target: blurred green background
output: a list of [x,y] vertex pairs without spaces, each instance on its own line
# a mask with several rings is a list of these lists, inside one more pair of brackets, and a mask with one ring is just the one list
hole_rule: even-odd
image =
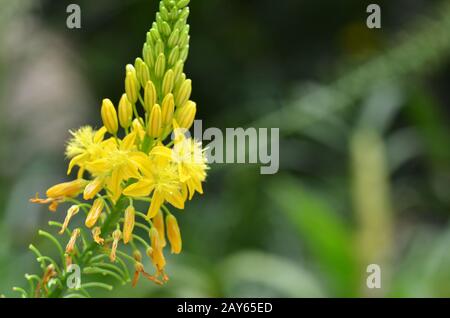
[[[450,5],[448,1],[415,0],[375,1],[382,7],[382,29],[372,31],[366,27],[366,1],[302,0],[193,0],[191,4],[191,49],[186,70],[194,85],[193,97],[199,106],[198,118],[203,119],[203,127],[280,127],[280,172],[275,175],[260,175],[258,165],[212,165],[203,196],[197,196],[178,217],[181,224],[184,252],[169,259],[170,284],[161,288],[143,280],[135,288],[120,286],[112,292],[97,292],[93,296],[132,297],[217,297],[334,297],[450,297],[450,133],[449,129],[450,81]],[[26,285],[23,275],[39,268],[27,246],[31,242],[44,250],[52,251],[37,235],[38,228],[48,229],[47,220],[64,218],[63,212],[52,214],[43,207],[28,204],[28,198],[65,178],[64,142],[69,136],[68,130],[84,124],[100,125],[99,107],[102,98],[108,97],[116,101],[123,92],[124,66],[138,56],[159,3],[155,0],[14,0],[0,0],[0,295],[18,296],[11,291],[13,285]],[[66,29],[66,8],[69,3],[80,4],[82,12],[82,30]],[[368,289],[366,266],[375,263],[381,266],[382,289]]]

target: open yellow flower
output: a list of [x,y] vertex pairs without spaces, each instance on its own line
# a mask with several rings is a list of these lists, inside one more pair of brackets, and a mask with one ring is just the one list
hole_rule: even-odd
[[171,149],[163,146],[157,146],[152,149],[149,156],[139,158],[140,164],[140,169],[143,175],[137,182],[127,187],[123,192],[126,195],[132,197],[147,197],[153,192],[151,203],[148,212],[147,217],[152,218],[156,216],[162,204],[166,201],[175,207],[180,209],[184,209],[184,198],[182,194],[182,186],[179,179],[176,167],[169,161],[171,154]]
[[78,166],[80,167],[78,177],[82,177],[86,163],[100,156],[103,151],[102,143],[104,138],[104,136],[107,131],[105,127],[103,127],[97,131],[93,130],[93,128],[89,126],[84,126],[74,132],[71,131],[73,138],[69,140],[66,149],[66,156],[71,160],[68,166],[67,174],[71,173],[73,167]]
[[[112,200],[116,203],[122,193],[122,182],[126,181],[131,178],[139,178],[140,176],[138,169],[140,158],[146,156],[141,152],[137,151],[135,144],[136,133],[129,133],[122,141],[111,138],[103,142],[103,148],[106,154],[105,156],[87,163],[85,168],[96,178],[91,182],[96,182],[99,184],[104,185],[111,195]],[[90,193],[89,197],[90,197],[96,194],[94,190],[94,193]],[[100,185],[96,189],[101,190]]]
[[179,128],[175,120],[174,122],[174,133],[175,135],[172,156],[172,161],[177,165],[180,181],[183,182],[189,191],[189,199],[191,199],[196,192],[203,194],[202,182],[204,182],[207,175],[206,171],[208,168],[206,155],[201,143],[191,138],[186,138],[183,132],[184,128]]

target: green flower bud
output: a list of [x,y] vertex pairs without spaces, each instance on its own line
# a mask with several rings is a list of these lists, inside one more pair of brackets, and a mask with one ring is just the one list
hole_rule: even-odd
[[189,45],[186,45],[181,51],[179,55],[179,59],[180,59],[184,62],[186,61],[189,53]]
[[165,72],[166,66],[166,59],[164,54],[162,53],[160,53],[156,61],[155,66],[155,74],[158,79],[162,78]]
[[163,80],[162,85],[162,91],[163,97],[171,92],[172,92],[174,85],[174,71],[171,69],[169,69],[166,73]]
[[173,66],[178,60],[180,57],[180,50],[178,46],[175,46],[171,51],[169,55],[168,62],[169,66]]
[[186,79],[183,83],[180,88],[176,93],[175,96],[175,100],[177,107],[183,107],[184,105],[189,99],[191,95],[192,89],[192,83],[190,79]]
[[149,45],[146,43],[143,48],[143,57],[145,62],[149,67],[153,67],[155,62],[155,60],[153,50],[151,45]]
[[175,46],[178,42],[180,33],[180,30],[178,29],[174,29],[174,30],[170,36],[168,40],[168,46],[171,48]]

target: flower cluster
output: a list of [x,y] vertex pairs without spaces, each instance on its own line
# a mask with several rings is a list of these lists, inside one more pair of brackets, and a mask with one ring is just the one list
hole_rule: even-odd
[[[67,142],[66,155],[69,161],[67,172],[69,176],[76,169],[76,180],[58,184],[48,189],[44,199],[37,196],[31,202],[49,204],[50,211],[56,211],[61,202],[73,202],[61,227],[60,235],[68,230],[71,219],[82,210],[86,212],[85,225],[91,231],[93,242],[108,249],[110,261],[115,262],[121,241],[132,246],[135,271],[134,285],[140,274],[160,284],[167,279],[164,269],[166,263],[163,251],[167,237],[171,247],[171,253],[181,253],[182,245],[179,226],[176,219],[167,206],[183,209],[186,201],[191,199],[196,192],[203,193],[202,184],[206,178],[207,162],[201,143],[186,136],[186,131],[192,126],[196,112],[196,103],[190,100],[192,84],[183,71],[189,48],[189,27],[186,23],[189,13],[188,0],[163,0],[155,22],[147,35],[141,58],[136,59],[134,65],[126,65],[124,92],[116,108],[110,99],[104,99],[101,106],[101,116],[104,126],[96,130],[88,125],[72,132],[72,138]],[[72,262],[72,257],[77,254],[76,241],[85,228],[76,228],[70,232],[70,238],[65,251],[67,264]],[[143,244],[156,269],[156,276],[145,273],[141,255],[134,239]],[[136,211],[134,201],[149,202],[147,214]],[[137,225],[148,232],[148,241],[134,234],[134,230]],[[114,218],[113,213],[120,213],[119,218]],[[83,202],[78,200],[77,196],[82,196]],[[138,217],[144,224],[137,222]]]

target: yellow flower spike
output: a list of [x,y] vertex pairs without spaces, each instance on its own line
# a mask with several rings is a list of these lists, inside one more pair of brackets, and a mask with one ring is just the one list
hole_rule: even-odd
[[104,185],[104,178],[100,177],[97,177],[88,184],[87,185],[84,190],[83,197],[84,200],[89,200],[94,198],[102,189]]
[[92,228],[96,223],[104,209],[104,203],[103,199],[97,198],[94,202],[87,216],[85,221],[85,225],[89,228]]
[[180,231],[176,218],[171,214],[168,214],[166,218],[167,235],[170,243],[171,245],[171,252],[175,254],[179,254],[181,252],[182,248],[182,243]]
[[165,227],[163,215],[161,211],[161,209],[157,214],[152,220],[152,223],[153,225],[157,230],[159,234],[159,241],[162,247],[166,246],[165,231]]
[[141,58],[136,58],[135,62],[135,66],[137,78],[142,88],[143,87],[144,87],[148,80],[150,80],[150,72],[148,67],[145,63]]
[[111,262],[115,262],[116,258],[116,253],[118,245],[119,240],[122,238],[122,234],[120,230],[118,229],[117,229],[113,232],[112,236],[113,238],[113,242],[110,254],[110,258]]
[[155,74],[158,79],[160,79],[164,76],[166,68],[166,58],[164,54],[165,53],[160,53],[157,58],[155,65]]
[[156,104],[157,100],[157,94],[155,86],[153,82],[151,81],[147,81],[144,91],[144,101],[145,111],[150,112],[153,106]]
[[157,138],[161,135],[162,131],[162,122],[161,109],[160,105],[156,104],[152,107],[149,119],[148,127],[147,128],[147,132],[150,137]]
[[175,116],[176,120],[181,128],[189,129],[192,125],[195,118],[196,112],[196,103],[191,101],[187,101],[184,106],[177,110],[176,114]]
[[164,78],[162,84],[162,92],[163,96],[165,96],[170,93],[172,92],[174,85],[174,78],[175,74],[173,70],[171,69],[169,69],[164,76]]
[[126,245],[132,238],[133,231],[135,224],[135,211],[134,207],[130,204],[125,211],[123,227],[123,240]]
[[74,230],[73,231],[71,235],[70,239],[67,245],[66,246],[65,252],[68,254],[71,254],[73,251],[75,246],[76,240],[80,234],[80,229],[78,228]]
[[83,179],[77,179],[73,181],[61,183],[51,187],[46,192],[47,197],[50,198],[57,199],[55,198],[74,197],[78,195],[78,194],[82,192],[88,181],[87,181]]
[[190,79],[186,79],[181,85],[175,95],[175,100],[177,107],[184,107],[185,104],[189,99],[191,95],[192,91],[192,83]]
[[108,132],[114,135],[117,133],[118,129],[118,122],[117,113],[115,108],[111,100],[109,99],[103,99],[101,110],[101,114],[102,120]]
[[172,93],[168,93],[165,97],[162,102],[161,110],[162,114],[161,113],[162,119],[162,125],[165,126],[170,125],[172,122],[175,106],[174,97]]
[[100,245],[103,245],[104,243],[104,239],[100,237],[101,233],[101,228],[98,226],[97,226],[93,228],[92,232],[93,238],[96,243]]
[[119,102],[118,111],[119,122],[122,128],[127,129],[130,127],[132,121],[133,111],[132,106],[128,99],[126,94],[123,94]]
[[127,97],[132,104],[134,104],[137,102],[139,94],[139,80],[138,82],[136,71],[133,65],[129,64],[126,67],[125,89],[125,90]]
[[65,230],[66,230],[71,219],[71,218],[79,212],[79,206],[77,205],[72,205],[68,210],[64,221],[60,231],[59,230],[59,234],[63,234]]

